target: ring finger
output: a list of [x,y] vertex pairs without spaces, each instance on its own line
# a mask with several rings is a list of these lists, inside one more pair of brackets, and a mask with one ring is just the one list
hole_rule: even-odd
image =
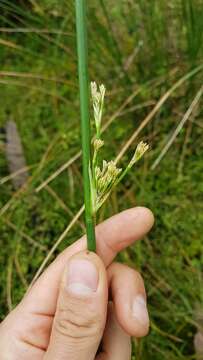
[[115,309],[116,316],[120,325],[127,334],[138,338],[146,336],[149,330],[149,317],[147,308],[146,295],[144,284],[144,282],[140,274],[136,271],[122,264],[114,263],[110,265],[107,272],[108,274],[109,287],[111,291],[111,294]]

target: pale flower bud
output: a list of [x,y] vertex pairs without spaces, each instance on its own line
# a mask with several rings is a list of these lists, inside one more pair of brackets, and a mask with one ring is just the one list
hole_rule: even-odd
[[96,139],[94,142],[94,146],[95,152],[98,152],[101,147],[103,147],[104,143],[105,142],[100,139]]
[[102,85],[104,84],[100,85],[99,90],[100,90],[101,98],[101,102],[103,103],[106,91],[106,89],[104,85]]
[[96,82],[91,82],[91,90],[92,98],[94,113],[95,124],[98,131],[99,131],[101,124],[102,114],[104,102],[104,99],[106,90],[104,85],[100,85],[98,89]]
[[97,97],[97,86],[96,82],[91,82],[91,92],[93,100]]
[[129,166],[133,166],[139,159],[140,161],[140,159],[149,148],[149,145],[148,144],[143,142],[142,140],[138,145],[136,149],[135,153],[129,165]]
[[101,171],[99,167],[96,166],[95,170],[95,174],[97,181],[101,175]]
[[141,158],[144,154],[149,148],[149,145],[146,143],[142,141],[138,144],[136,151],[136,153],[135,153],[137,158]]

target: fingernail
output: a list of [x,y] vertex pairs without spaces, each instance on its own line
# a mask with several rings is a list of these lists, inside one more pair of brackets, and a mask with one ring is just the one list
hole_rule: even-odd
[[144,297],[141,295],[139,295],[135,297],[132,308],[133,317],[137,319],[139,322],[141,324],[147,326],[145,325],[149,325],[149,318],[146,301]]
[[99,275],[98,277],[98,272],[94,264],[91,262],[87,260],[83,259],[76,259],[70,261],[68,274],[67,285],[67,289],[72,293],[78,295],[88,295],[93,293],[97,291],[98,283]]

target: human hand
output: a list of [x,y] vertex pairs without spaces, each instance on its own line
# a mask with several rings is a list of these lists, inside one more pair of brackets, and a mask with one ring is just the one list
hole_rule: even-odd
[[146,304],[146,295],[143,281],[140,274],[127,266],[112,262],[117,253],[145,235],[151,228],[154,221],[152,213],[148,209],[139,207],[127,210],[109,219],[97,227],[96,231],[98,255],[86,251],[86,239],[82,238],[64,251],[56,259],[41,276],[17,307],[7,317],[0,325],[0,338],[1,360],[104,360],[129,360],[131,356],[130,336],[141,337],[148,333],[149,325],[149,319]]

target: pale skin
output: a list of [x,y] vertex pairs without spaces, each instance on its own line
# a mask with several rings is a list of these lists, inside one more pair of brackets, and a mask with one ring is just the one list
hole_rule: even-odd
[[86,239],[82,238],[61,253],[42,275],[20,303],[7,317],[0,325],[0,338],[1,360],[111,360],[131,360],[131,335],[138,338],[147,335],[149,328],[149,318],[146,305],[146,294],[143,279],[137,271],[126,266],[112,261],[119,252],[129,246],[149,232],[154,222],[153,214],[148,209],[139,207],[127,210],[109,219],[96,228],[97,246],[97,255],[86,251]]

